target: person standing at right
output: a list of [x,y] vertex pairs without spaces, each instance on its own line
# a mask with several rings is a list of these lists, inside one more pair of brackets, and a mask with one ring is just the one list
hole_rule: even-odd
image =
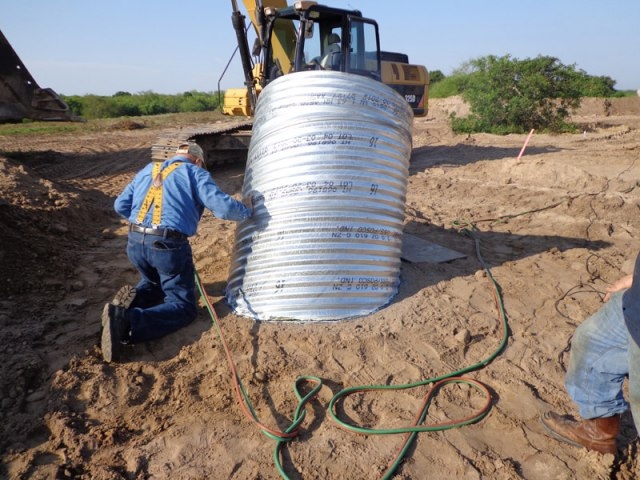
[[[576,405],[582,419],[576,420],[551,412],[544,413],[541,418],[542,424],[553,437],[566,443],[607,454],[615,454],[617,450],[617,437],[620,431],[620,420],[623,413],[631,409],[636,429],[640,432],[640,254],[635,261],[634,273],[620,279],[607,290],[604,305],[594,314],[577,327],[571,342],[570,358],[565,380],[567,392]],[[622,387],[626,376],[629,380],[629,401],[624,398]]]

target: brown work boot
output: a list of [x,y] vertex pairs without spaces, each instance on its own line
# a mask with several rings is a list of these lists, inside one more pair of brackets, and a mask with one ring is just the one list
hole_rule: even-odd
[[553,412],[546,412],[541,417],[541,422],[546,429],[554,438],[577,447],[582,447],[602,453],[616,454],[616,438],[620,430],[620,415],[615,415],[611,417],[583,420],[577,421],[565,416],[559,415]]

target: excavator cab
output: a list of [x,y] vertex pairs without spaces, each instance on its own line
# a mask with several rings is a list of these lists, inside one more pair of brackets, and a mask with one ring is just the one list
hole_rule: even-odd
[[266,64],[265,75],[261,82],[262,87],[281,75],[296,72],[312,70],[331,70],[354,73],[380,80],[380,56],[378,26],[376,22],[362,17],[358,10],[346,10],[319,5],[314,2],[296,2],[292,6],[280,9],[265,9],[265,28],[264,43]]

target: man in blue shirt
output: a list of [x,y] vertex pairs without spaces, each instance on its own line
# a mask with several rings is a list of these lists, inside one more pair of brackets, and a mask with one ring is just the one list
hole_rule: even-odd
[[[576,404],[582,419],[576,420],[551,412],[544,413],[541,418],[542,424],[553,437],[572,445],[604,453],[615,454],[617,450],[616,439],[620,431],[621,414],[630,409],[637,429],[640,430],[640,255],[637,256],[633,275],[623,277],[607,289],[604,305],[594,314],[577,327],[571,342],[571,352],[565,382],[568,394]],[[624,399],[622,387],[626,376],[629,380],[629,402]]]
[[133,344],[162,337],[190,323],[197,316],[197,302],[195,288],[195,269],[188,237],[194,235],[205,207],[217,217],[226,220],[241,221],[251,216],[251,208],[220,190],[205,167],[203,151],[196,143],[179,146],[174,157],[168,160],[150,163],[140,171],[116,199],[114,205],[115,211],[130,222],[127,247],[127,255],[142,277],[136,287],[123,287],[111,303],[106,304],[103,311],[101,347],[104,360],[110,362],[119,358],[122,344]]

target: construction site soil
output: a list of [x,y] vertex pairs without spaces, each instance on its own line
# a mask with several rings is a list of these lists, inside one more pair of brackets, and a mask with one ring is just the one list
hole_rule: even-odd
[[[638,477],[638,441],[630,414],[624,417],[617,455],[602,455],[558,442],[545,434],[538,417],[547,409],[577,415],[563,387],[570,338],[576,326],[601,305],[605,288],[631,269],[640,247],[640,97],[609,100],[586,99],[572,119],[580,125],[580,133],[553,135],[534,132],[522,156],[518,158],[528,135],[454,135],[447,120],[450,113],[464,114],[467,106],[458,98],[431,100],[429,116],[415,119],[404,231],[465,255],[445,263],[402,262],[400,291],[388,306],[367,317],[328,323],[257,322],[234,314],[223,297],[233,246],[235,224],[206,214],[191,242],[197,269],[255,413],[265,426],[284,431],[293,422],[297,401],[293,385],[299,376],[312,375],[324,380],[317,396],[309,403],[297,437],[282,447],[282,468],[291,479],[381,479],[402,444],[404,435],[361,435],[337,424],[327,410],[331,398],[345,387],[411,384],[481,363],[499,348],[504,331],[490,278],[500,286],[508,330],[507,344],[494,359],[464,375],[488,388],[491,409],[481,421],[460,427],[419,433],[395,475],[403,479],[629,479]],[[101,311],[121,285],[138,280],[125,254],[127,224],[113,212],[113,199],[150,159],[150,146],[162,129],[203,120],[185,115],[96,124],[62,134],[0,135],[0,477],[11,479],[273,479],[281,477],[273,458],[276,443],[242,413],[223,344],[204,304],[195,323],[163,339],[129,348],[120,363],[103,363],[99,345]],[[413,423],[429,385],[405,389],[357,392],[336,405],[337,416],[347,424],[388,430]],[[480,390],[465,382],[444,385],[431,402],[425,424],[448,422],[471,415],[487,401]],[[238,197],[243,181],[243,164],[213,168],[212,175],[223,190]],[[476,243],[460,227],[475,228]],[[492,275],[483,270],[478,251]]]

